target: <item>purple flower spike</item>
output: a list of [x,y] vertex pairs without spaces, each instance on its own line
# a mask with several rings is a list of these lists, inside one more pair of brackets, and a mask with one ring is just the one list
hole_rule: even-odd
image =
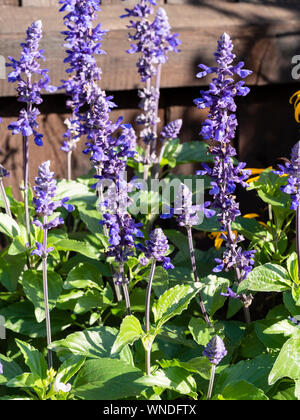
[[0,363],[0,374],[3,374],[3,366],[1,362]]
[[234,266],[239,270],[240,274],[239,282],[246,277],[251,270],[254,263],[253,259],[254,251],[243,251],[237,244],[244,239],[241,235],[234,237],[231,225],[240,214],[239,205],[234,194],[238,184],[245,188],[248,187],[246,181],[250,173],[244,169],[247,164],[243,163],[234,166],[232,157],[236,156],[236,150],[230,144],[234,138],[237,126],[235,96],[246,96],[249,92],[249,88],[244,86],[244,81],[234,81],[233,76],[237,75],[241,78],[245,78],[253,72],[243,69],[244,63],[232,64],[235,57],[233,53],[233,44],[228,34],[224,33],[218,42],[218,47],[215,55],[217,66],[212,68],[200,64],[201,72],[196,76],[200,78],[216,72],[216,76],[210,84],[208,91],[201,91],[202,97],[194,100],[199,109],[209,108],[209,116],[202,125],[201,135],[208,140],[212,140],[216,143],[210,147],[210,151],[215,158],[214,165],[211,169],[207,164],[203,164],[203,170],[197,171],[197,175],[209,175],[211,179],[211,188],[209,193],[213,197],[212,208],[217,210],[218,219],[221,224],[221,229],[224,233],[226,242],[226,250],[222,259],[218,259],[214,272],[226,271]]
[[282,176],[287,174],[289,176],[287,185],[281,186],[281,190],[286,193],[291,195],[292,202],[291,203],[291,209],[295,211],[298,207],[300,202],[300,140],[293,146],[291,153],[291,157],[290,161],[284,165],[278,165],[279,170],[273,172]]
[[[59,201],[52,201],[55,197],[57,188],[56,181],[54,178],[54,173],[50,171],[50,161],[46,161],[39,166],[38,171],[38,176],[35,180],[36,184],[33,188],[35,193],[35,197],[33,199],[33,203],[35,207],[36,214],[41,217],[46,218],[52,215],[55,210],[59,207],[63,207],[70,211],[74,211],[74,206],[67,204],[68,198],[65,198]],[[63,223],[63,218],[56,218],[51,220],[45,224],[36,219],[34,222],[36,225],[44,229],[50,229],[55,227]]]
[[217,335],[216,334],[209,342],[205,348],[203,352],[203,356],[207,357],[212,364],[217,365],[221,362],[222,359],[226,356],[227,352],[223,340]]
[[165,270],[172,269],[175,267],[170,263],[170,258],[165,256],[169,249],[169,246],[167,238],[164,234],[161,228],[157,228],[150,233],[150,239],[146,241],[146,247],[144,250],[146,258],[154,258],[156,261],[164,263],[162,265]]
[[174,139],[178,137],[182,126],[182,119],[178,119],[169,123],[165,126],[161,132],[161,137],[163,137],[165,139]]
[[[5,64],[13,69],[8,75],[8,81],[12,83],[17,82],[17,87],[18,101],[27,103],[27,108],[21,110],[17,122],[11,123],[8,127],[14,135],[20,133],[24,136],[34,135],[35,143],[39,146],[43,146],[42,138],[43,136],[36,131],[37,125],[36,119],[40,113],[34,105],[40,105],[43,101],[41,95],[42,88],[48,92],[54,92],[56,88],[50,85],[50,80],[47,69],[41,69],[39,60],[44,60],[43,50],[39,49],[39,44],[42,37],[42,22],[39,20],[34,22],[27,30],[27,36],[25,42],[20,44],[22,48],[21,56],[19,61],[9,56],[10,63]],[[33,81],[33,77],[39,75],[39,81]]]
[[61,33],[65,36],[65,45],[67,56],[64,61],[69,65],[66,72],[69,76],[68,80],[63,80],[61,88],[65,88],[66,94],[71,97],[67,102],[67,106],[71,109],[73,114],[71,118],[66,121],[68,129],[64,135],[65,141],[60,149],[68,153],[72,151],[76,148],[77,143],[80,139],[81,134],[86,134],[85,130],[86,118],[80,115],[81,108],[85,105],[90,105],[98,88],[97,83],[101,78],[101,69],[97,66],[96,56],[106,54],[102,49],[102,40],[107,31],[102,29],[100,24],[93,27],[94,22],[100,9],[101,0],[94,0],[90,1],[80,0],[60,0],[59,2],[62,6],[60,12],[67,12],[63,19],[67,29]]

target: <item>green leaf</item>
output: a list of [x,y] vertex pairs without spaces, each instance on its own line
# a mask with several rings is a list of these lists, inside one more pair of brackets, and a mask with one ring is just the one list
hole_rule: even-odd
[[222,307],[226,299],[226,298],[219,293],[226,292],[230,284],[229,280],[225,278],[219,277],[215,275],[210,275],[204,278],[201,278],[200,284],[201,284],[200,288],[201,296],[207,311],[212,317],[218,309]]
[[286,341],[281,350],[278,356],[270,373],[269,378],[269,384],[272,385],[278,380],[284,377],[287,377],[296,380],[300,379],[300,338],[291,338]]
[[144,335],[144,332],[138,319],[132,315],[125,317],[121,324],[120,331],[112,347],[111,354],[118,353],[125,345],[130,344],[132,345],[134,342]]
[[116,400],[138,396],[144,390],[146,386],[137,382],[143,377],[143,372],[140,370],[120,360],[105,358],[94,360],[89,360],[86,362],[76,378],[72,390],[75,395],[86,400]]
[[300,329],[295,325],[291,322],[286,319],[273,324],[269,327],[264,330],[264,334],[281,334],[285,337],[293,336],[295,334],[300,336]]
[[13,292],[16,290],[18,282],[22,273],[24,270],[26,263],[26,255],[11,256],[7,255],[2,259],[0,259],[0,281],[6,288],[9,292]]
[[95,289],[87,291],[82,297],[81,297],[77,299],[74,309],[74,313],[78,314],[82,314],[85,313],[94,308],[100,308],[102,305],[103,300],[102,295],[102,293]]
[[176,160],[177,164],[181,164],[193,162],[213,162],[213,156],[208,153],[208,146],[205,142],[197,141],[193,141],[191,142],[186,142],[179,145],[176,151],[173,156]]
[[64,239],[56,243],[56,247],[58,250],[69,251],[73,251],[77,253],[79,253],[89,258],[94,259],[98,259],[100,255],[95,253],[93,248],[89,247],[83,242],[70,239]]
[[226,400],[269,400],[262,390],[256,387],[252,384],[244,380],[237,380],[225,386],[222,392],[222,397]]
[[64,383],[65,384],[80,370],[83,365],[85,361],[85,358],[77,355],[78,356],[72,356],[64,361],[62,365],[59,368],[57,374],[57,378],[59,375],[60,382]]
[[247,292],[247,290],[265,292],[281,292],[287,290],[291,287],[291,282],[289,278],[288,272],[282,267],[276,264],[267,263],[261,266],[254,268],[248,275],[246,279],[242,282],[238,288],[237,293]]
[[[40,271],[28,270],[23,273],[22,283],[25,294],[35,307],[35,312],[36,318],[38,322],[42,322],[45,318],[44,302],[43,281],[43,273]],[[48,271],[47,275],[49,306],[50,311],[54,308],[57,300],[62,290],[63,283],[61,277],[56,273],[52,271]]]
[[57,200],[62,199],[65,197],[69,197],[69,202],[72,203],[76,200],[79,200],[84,201],[89,197],[95,198],[95,194],[91,192],[87,186],[80,182],[78,182],[74,180],[68,180],[62,179],[64,180],[59,180],[57,183],[57,187],[56,198]]
[[29,368],[32,374],[36,375],[41,379],[46,379],[47,377],[47,372],[46,374],[47,368],[48,370],[47,364],[42,354],[32,346],[28,343],[24,343],[26,342],[16,339],[16,343],[23,355],[25,363]]
[[214,327],[208,327],[208,326],[204,319],[196,318],[192,318],[189,323],[188,327],[193,337],[197,344],[204,346],[209,342],[212,337],[216,335],[216,332]]
[[1,354],[0,355],[0,361],[2,365],[3,369],[3,373],[1,374],[0,375],[0,385],[4,384],[14,377],[19,375],[22,374],[22,370],[16,362],[12,359]]
[[[156,296],[158,297],[168,290],[169,282],[168,276],[168,272],[161,267],[161,266],[157,266],[159,267],[156,267],[153,279],[153,290]],[[147,282],[149,278],[150,270],[147,270],[143,275],[143,279]]]
[[80,218],[86,225],[90,232],[94,234],[103,234],[103,228],[99,223],[101,216],[98,210],[96,208],[95,210],[96,202],[96,197],[95,199],[95,205],[90,209],[83,206],[79,206],[78,209],[80,217]]
[[268,376],[271,370],[274,363],[274,356],[267,354],[262,354],[251,360],[243,360],[231,366],[227,367],[220,373],[216,388],[216,392],[221,393],[226,386],[237,380],[242,380],[246,381],[263,390],[267,392],[270,386],[268,384]]
[[69,272],[66,280],[63,285],[63,289],[68,289],[79,288],[77,289],[92,288],[101,289],[102,284],[102,275],[96,267],[91,264],[87,263],[80,263]]
[[298,263],[297,254],[298,253],[294,252],[288,257],[287,262],[287,268],[290,276],[293,281],[297,284],[299,283],[298,268]]
[[6,385],[7,387],[26,388],[43,388],[43,384],[41,379],[35,374],[31,373],[22,373],[22,374],[15,377],[10,380]]
[[195,399],[197,399],[197,387],[196,382],[192,375],[185,369],[181,367],[175,366],[166,367],[162,370],[160,369],[150,376],[145,376],[139,380],[139,383],[142,383],[148,386],[156,386],[164,388],[173,390],[181,394],[190,396]]
[[198,292],[198,288],[194,286],[186,285],[176,285],[176,286],[166,291],[154,304],[152,308],[154,314],[154,318],[157,328],[159,328],[174,316],[179,315],[187,308],[191,300],[195,297]]
[[0,232],[12,238],[13,238],[17,236],[21,233],[18,225],[16,221],[11,217],[4,213],[0,213]]
[[21,236],[16,236],[13,240],[13,241],[8,250],[8,255],[18,255],[23,253],[27,251],[28,249],[26,246],[24,238]]
[[[28,336],[33,338],[46,336],[46,330],[45,321],[37,324],[34,312],[34,308],[31,302],[27,301],[17,302],[4,308],[0,309],[0,315],[4,316],[5,320],[5,327],[8,329],[20,334]],[[69,314],[64,311],[59,311],[55,309],[51,314],[51,327],[53,335],[62,331],[71,325],[72,321]]]
[[102,358],[109,357],[118,332],[117,329],[110,327],[93,327],[95,328],[90,328],[83,331],[73,333],[61,340],[53,342],[50,347],[53,351],[57,352],[59,358],[64,359],[74,355],[78,355],[89,358]]

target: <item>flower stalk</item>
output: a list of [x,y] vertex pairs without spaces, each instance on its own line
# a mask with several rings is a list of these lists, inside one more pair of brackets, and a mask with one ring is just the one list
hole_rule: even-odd
[[8,171],[0,164],[0,193],[3,200],[5,211],[8,216],[12,217],[9,201],[7,197],[3,182],[3,178],[6,177],[8,177],[10,175]]
[[[149,333],[150,329],[150,307],[151,293],[153,280],[155,272],[156,265],[156,261],[154,257],[152,260],[148,283],[147,288],[146,295],[145,316],[145,330],[146,334]],[[145,350],[146,354],[145,363],[146,361],[146,371],[147,375],[151,375],[151,344],[147,342],[147,346]]]

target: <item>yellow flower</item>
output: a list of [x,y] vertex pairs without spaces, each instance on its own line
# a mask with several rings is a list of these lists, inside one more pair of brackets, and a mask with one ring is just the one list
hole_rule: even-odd
[[251,171],[251,175],[258,175],[258,176],[251,178],[250,178],[245,182],[250,183],[257,181],[259,179],[259,175],[264,171],[267,169],[273,169],[272,165],[267,168],[248,168],[244,169],[247,170]]
[[[210,232],[208,235],[209,238],[214,240],[214,245],[217,250],[219,250],[224,240],[221,236],[223,232]],[[243,218],[247,218],[250,219],[259,217],[259,215],[255,213],[244,214]],[[266,225],[264,222],[258,221],[262,226],[266,227]],[[235,236],[236,238],[238,234],[238,232],[234,230],[233,232]]]
[[[300,122],[300,117],[299,119],[300,113],[300,91],[296,91],[290,98],[290,104],[292,104],[294,99],[295,99],[294,106],[294,113],[295,119],[299,124]],[[296,96],[296,100],[295,98]]]
[[[214,245],[217,250],[219,250],[224,240],[221,236],[223,234],[221,233],[225,234],[223,233],[225,232],[212,232],[208,235],[210,239],[214,239]],[[236,237],[238,233],[237,231],[233,231],[233,232],[235,236]]]

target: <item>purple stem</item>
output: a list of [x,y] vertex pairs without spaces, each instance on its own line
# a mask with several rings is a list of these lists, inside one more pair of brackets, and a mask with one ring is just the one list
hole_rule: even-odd
[[[199,280],[197,272],[196,263],[195,259],[193,242],[192,235],[192,230],[190,226],[186,226],[188,237],[189,246],[192,269],[195,283],[199,282]],[[212,326],[203,301],[201,295],[200,291],[198,295],[200,307],[203,315],[206,322],[209,326]]]
[[[246,305],[248,301],[246,294],[242,294],[243,308],[244,312],[245,320],[247,324],[251,323],[251,319],[249,307],[247,306]],[[233,248],[235,240],[234,233],[233,235],[232,229],[230,221],[227,225],[228,241],[230,245],[231,248]],[[242,279],[240,269],[237,267],[235,267],[236,276],[238,285],[242,282]]]
[[[145,328],[146,334],[149,332],[150,328],[150,306],[151,292],[154,275],[156,266],[156,260],[153,258],[151,267],[150,272],[149,279],[147,287],[146,295],[145,314]],[[145,349],[146,351],[146,358],[145,362],[146,366],[146,371],[147,375],[150,375],[151,365],[151,345]]]
[[122,285],[124,296],[126,308],[126,311],[127,315],[131,315],[130,300],[127,283],[125,276],[124,269],[124,264],[122,263],[120,263],[120,273],[122,281]]
[[296,210],[296,247],[297,251],[298,267],[298,277],[300,278],[299,274],[300,272],[300,212],[299,205]]
[[[43,253],[42,260],[43,282],[44,304],[46,326],[47,346],[48,348],[52,341],[51,338],[51,324],[50,319],[49,302],[48,295],[47,272],[47,237],[48,229],[43,227]],[[49,370],[53,366],[52,353],[50,349],[48,349],[48,364]],[[47,226],[47,216],[44,216],[43,224]]]
[[28,138],[27,136],[23,136],[23,159],[24,167],[23,165],[24,175],[24,197],[25,217],[25,221],[26,229],[29,245],[31,247],[30,228],[29,208],[28,201],[28,196],[29,174],[29,145]]

